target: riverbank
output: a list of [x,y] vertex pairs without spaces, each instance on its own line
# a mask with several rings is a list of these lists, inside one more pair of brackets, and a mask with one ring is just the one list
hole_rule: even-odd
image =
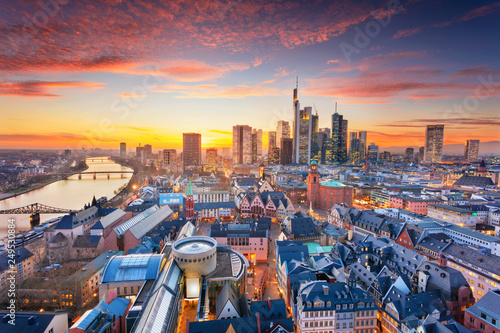
[[60,176],[38,183],[31,185],[26,189],[18,192],[1,192],[0,195],[0,201],[18,196],[24,194],[28,193],[35,190],[43,188],[43,187],[58,181],[66,179],[81,172],[85,171],[89,169],[89,165],[86,165],[86,167],[79,170],[73,172],[69,175],[64,177]]

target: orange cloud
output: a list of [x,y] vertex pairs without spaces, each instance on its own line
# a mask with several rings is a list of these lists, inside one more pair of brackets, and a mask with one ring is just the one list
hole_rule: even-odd
[[7,96],[36,97],[49,97],[51,98],[62,97],[64,96],[52,93],[49,90],[56,88],[85,88],[89,89],[96,88],[101,88],[106,85],[102,83],[71,81],[42,81],[32,80],[30,81],[12,81],[0,82],[0,95]]
[[230,99],[241,98],[252,96],[277,96],[282,94],[277,88],[257,87],[242,85],[231,87],[222,87],[212,84],[210,85],[206,84],[204,85],[196,85],[192,86],[182,85],[166,85],[155,87],[152,91],[164,93],[173,93],[175,98],[232,98]]

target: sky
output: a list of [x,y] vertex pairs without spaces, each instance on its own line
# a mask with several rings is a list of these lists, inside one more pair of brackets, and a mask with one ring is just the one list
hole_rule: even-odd
[[347,1],[184,0],[178,1],[63,0],[19,1],[0,0],[0,148],[116,148],[123,140],[130,148],[150,143],[154,149],[181,148],[183,132],[201,132],[203,148],[231,146],[233,125],[246,124],[265,132],[275,130],[278,119],[292,121],[292,94],[298,76],[300,106],[312,106],[319,116],[321,128],[330,126],[335,103],[348,122],[349,131],[368,130],[368,141],[382,146],[423,146],[426,124],[445,124],[445,144],[464,143],[466,139],[499,140],[500,42],[500,2],[479,0]]

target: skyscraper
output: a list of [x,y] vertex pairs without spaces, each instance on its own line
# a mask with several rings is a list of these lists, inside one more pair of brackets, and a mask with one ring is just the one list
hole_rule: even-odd
[[120,145],[120,157],[122,158],[126,158],[127,153],[126,144],[125,142],[121,142]]
[[331,165],[333,162],[333,147],[332,138],[328,137],[323,141],[321,159],[321,163],[324,164]]
[[237,125],[233,127],[233,165],[244,164],[252,164],[252,128],[247,125]]
[[152,146],[148,144],[144,145],[144,150],[145,158],[149,159],[152,158]]
[[360,145],[359,149],[360,153],[360,162],[363,163],[364,163],[366,159],[367,145],[367,132],[365,131],[359,131],[358,134],[358,138],[360,141]]
[[291,164],[293,160],[292,155],[293,157],[293,139],[289,138],[283,138],[281,139],[280,160],[280,164],[284,165]]
[[206,150],[207,169],[208,169],[211,171],[216,170],[217,166],[217,159],[218,153],[217,148],[210,148]]
[[144,147],[143,147],[139,144],[138,148],[137,146],[136,149],[136,158],[144,159],[142,158],[146,157],[144,155]]
[[419,148],[419,151],[418,156],[419,162],[422,162],[424,160],[425,152],[425,146],[424,148],[423,146]]
[[479,157],[479,148],[480,140],[467,140],[465,145],[465,149],[464,156],[465,160],[472,162],[473,161],[477,161]]
[[368,160],[372,162],[377,162],[379,159],[379,147],[374,143],[370,143],[370,144],[368,147]]
[[276,146],[281,149],[281,139],[284,138],[290,138],[291,133],[290,128],[289,122],[288,121],[284,121],[280,120],[282,121],[278,121],[276,132]]
[[425,155],[424,158],[425,162],[434,163],[440,163],[442,156],[442,152],[444,132],[444,125],[428,125],[426,129]]
[[360,162],[360,154],[361,156],[360,149],[360,140],[358,137],[358,133],[356,132],[350,132],[349,135],[349,159],[352,164],[359,164]]
[[333,162],[341,164],[347,162],[347,134],[348,124],[347,120],[343,119],[343,116],[337,112],[337,102],[335,105],[335,112],[332,116],[332,154]]
[[271,150],[277,146],[276,143],[276,131],[269,131],[268,134],[268,152],[270,155]]
[[311,128],[311,159],[312,159],[317,156],[319,152],[321,147],[319,144],[319,140],[318,136],[319,130],[319,117],[316,110],[316,115],[312,115]]
[[407,147],[405,151],[405,160],[408,162],[413,162],[414,156],[414,148],[410,147]]
[[293,101],[294,123],[294,132],[293,136],[294,144],[293,159],[295,164],[309,164],[311,159],[312,119],[312,107],[304,107],[304,109],[300,110],[300,104],[298,98],[298,80],[297,85],[293,92]]
[[183,167],[190,166],[199,166],[201,162],[201,134],[197,133],[183,133]]
[[268,155],[268,159],[269,163],[274,164],[279,164],[280,162],[280,149],[276,147],[272,148],[271,148]]
[[262,158],[262,130],[260,129],[253,129],[252,132],[252,163],[256,162]]

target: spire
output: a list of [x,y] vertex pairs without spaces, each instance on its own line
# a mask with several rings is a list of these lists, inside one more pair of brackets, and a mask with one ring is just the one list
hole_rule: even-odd
[[337,102],[335,102],[335,113],[337,113]]
[[192,179],[188,178],[188,185],[187,192],[187,196],[193,196],[192,186],[191,184],[191,180]]

